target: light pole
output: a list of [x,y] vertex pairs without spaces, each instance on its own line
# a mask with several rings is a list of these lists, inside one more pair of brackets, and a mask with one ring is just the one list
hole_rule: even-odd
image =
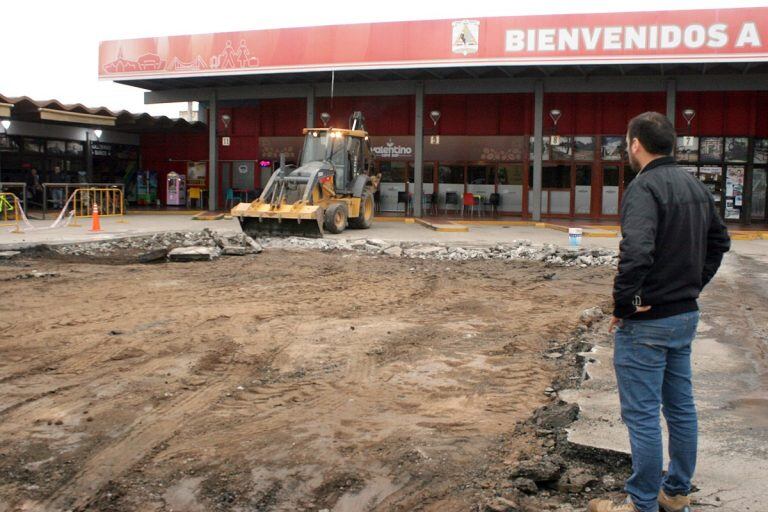
[[[7,132],[11,125],[11,121],[8,119],[2,119],[4,120],[0,121],[0,125],[2,126],[7,139]],[[2,176],[2,152],[0,149],[0,192],[2,189],[1,185],[3,181]]]

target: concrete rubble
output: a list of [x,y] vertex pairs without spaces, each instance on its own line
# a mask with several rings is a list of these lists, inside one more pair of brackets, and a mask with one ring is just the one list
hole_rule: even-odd
[[574,267],[617,266],[618,256],[616,251],[606,249],[561,247],[552,244],[534,245],[530,240],[518,240],[508,243],[492,245],[462,246],[457,244],[392,241],[377,239],[357,239],[353,240],[325,238],[319,239],[294,237],[284,238],[263,238],[255,240],[243,233],[229,234],[218,233],[207,228],[199,231],[167,232],[150,235],[99,241],[48,246],[51,250],[59,254],[71,256],[104,257],[120,253],[137,253],[139,261],[146,263],[162,261],[166,258],[159,251],[194,247],[219,249],[221,255],[235,256],[260,253],[264,248],[297,250],[350,251],[385,257],[447,261],[490,260],[533,261],[542,262],[551,266]]
[[199,231],[175,232],[164,232],[151,235],[99,241],[50,246],[51,250],[58,254],[70,256],[105,257],[119,253],[138,252],[138,261],[144,263],[163,261],[167,258],[173,261],[191,261],[195,259],[211,260],[221,255],[234,255],[257,254],[263,251],[262,246],[244,233],[230,234],[219,234],[207,228]]
[[368,254],[419,259],[432,259],[448,261],[483,260],[519,260],[538,261],[557,266],[578,267],[607,266],[616,266],[618,261],[618,252],[605,249],[598,249],[561,247],[550,244],[536,246],[527,240],[519,240],[509,243],[492,246],[459,246],[447,244],[386,241],[375,239],[358,239],[354,240],[334,239],[312,239],[292,237],[282,239],[266,238],[258,240],[265,248],[306,249],[328,251],[338,250],[363,252]]

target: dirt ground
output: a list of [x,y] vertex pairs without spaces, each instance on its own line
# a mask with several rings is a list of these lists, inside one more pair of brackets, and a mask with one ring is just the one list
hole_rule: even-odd
[[[563,339],[576,327],[581,310],[606,302],[612,270],[604,268],[563,269],[522,262],[447,262],[393,259],[346,253],[268,251],[256,256],[224,258],[210,263],[106,265],[37,259],[15,260],[0,269],[0,512],[23,510],[213,511],[217,510],[476,511],[485,468],[525,454],[534,438],[509,436],[517,424],[550,399],[543,393],[562,369],[544,353],[549,340]],[[25,278],[34,269],[52,275]]]

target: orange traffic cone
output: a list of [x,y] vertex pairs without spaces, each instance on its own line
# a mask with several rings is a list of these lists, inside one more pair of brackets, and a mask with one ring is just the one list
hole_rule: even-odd
[[90,231],[97,232],[101,231],[98,204],[94,203],[92,211],[92,226]]

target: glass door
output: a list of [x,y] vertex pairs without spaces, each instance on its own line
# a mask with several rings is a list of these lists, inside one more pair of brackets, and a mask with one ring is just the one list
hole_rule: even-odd
[[619,214],[619,189],[621,170],[620,165],[604,165],[602,168],[602,205],[601,214],[605,216],[614,216]]
[[438,185],[439,189],[438,206],[445,213],[451,212],[456,213],[460,213],[465,185],[465,166],[462,164],[453,165],[449,164],[439,164],[438,171]]
[[523,207],[523,164],[517,163],[512,164],[500,164],[498,168],[498,192],[500,196],[500,204],[499,209],[501,212],[514,213],[522,213]]
[[764,167],[754,167],[752,173],[752,192],[751,215],[753,221],[765,221],[767,217],[766,212],[767,181],[768,175],[768,169]]
[[381,174],[381,181],[379,187],[379,194],[380,210],[384,212],[405,212],[405,208],[406,204],[403,200],[406,193],[406,178],[407,162],[391,161],[379,161],[379,171]]
[[[542,171],[542,185],[541,208],[542,214],[569,215],[571,212],[571,191],[572,187],[571,170],[571,165],[560,165],[544,164]],[[528,205],[532,204],[533,196],[532,186],[529,190]],[[529,183],[533,184],[533,166],[530,166],[529,177]]]
[[[429,214],[435,213],[436,209],[432,203],[432,199],[435,192],[434,176],[435,170],[435,162],[424,162],[422,169],[422,213]],[[408,166],[408,189],[409,199],[413,200],[415,191],[414,180],[414,166],[412,161]]]
[[580,164],[576,166],[575,173],[574,198],[574,215],[587,215],[591,214],[591,202],[592,188],[591,184],[592,176],[592,165],[584,164]]
[[473,194],[478,205],[477,209],[483,210],[485,204],[489,203],[490,195],[495,192],[495,165],[469,165],[467,168],[467,192]]

